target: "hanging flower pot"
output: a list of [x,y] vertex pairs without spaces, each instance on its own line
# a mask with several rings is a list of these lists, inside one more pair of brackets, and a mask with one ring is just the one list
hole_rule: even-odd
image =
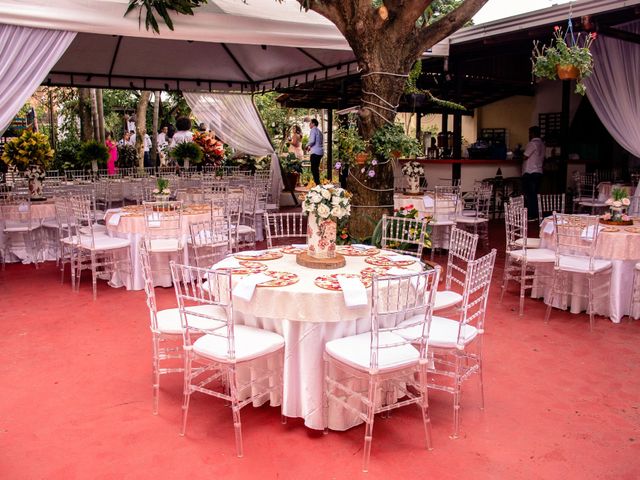
[[358,165],[364,165],[366,162],[368,158],[368,154],[364,152],[363,152],[356,154],[355,158]]
[[572,65],[562,65],[558,64],[556,67],[557,74],[559,79],[564,80],[568,80],[577,79],[579,75],[579,70],[576,66]]

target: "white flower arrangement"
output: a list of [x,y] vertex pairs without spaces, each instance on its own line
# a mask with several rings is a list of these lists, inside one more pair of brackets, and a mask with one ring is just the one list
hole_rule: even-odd
[[167,188],[162,190],[156,188],[154,189],[153,189],[152,193],[158,195],[169,195],[171,194],[171,190]]
[[424,170],[420,163],[413,161],[405,163],[402,167],[402,172],[405,176],[412,177],[418,177],[424,175]]
[[302,211],[308,214],[313,213],[320,219],[328,219],[336,221],[350,215],[351,206],[350,201],[351,194],[345,190],[329,183],[322,185],[318,185],[312,188],[307,194],[302,204]]
[[27,180],[35,180],[44,181],[46,177],[46,173],[44,169],[38,165],[31,165],[25,170],[24,175]]

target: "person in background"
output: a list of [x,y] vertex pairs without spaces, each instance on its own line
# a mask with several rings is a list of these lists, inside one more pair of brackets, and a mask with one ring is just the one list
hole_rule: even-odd
[[130,130],[129,132],[129,136],[128,145],[130,145],[135,146],[135,137],[136,135],[135,130]]
[[323,135],[318,126],[319,125],[318,120],[314,118],[310,123],[311,128],[309,136],[309,140],[307,146],[307,151],[310,152],[311,171],[313,176],[314,181],[318,186],[320,183],[320,176],[319,169],[321,160],[324,154],[323,141]]
[[[150,151],[152,144],[151,138],[146,132],[143,139],[144,155],[144,167],[149,168],[154,167],[154,165],[150,158]],[[135,147],[136,141],[136,134],[134,133],[131,137],[131,142]]]
[[168,131],[168,126],[163,126],[157,136],[157,146],[158,150],[159,164],[163,166],[166,165],[166,151],[168,143],[167,135]]
[[296,158],[302,160],[304,153],[302,147],[302,129],[297,125],[292,126],[291,134],[289,140],[290,143],[288,151],[295,154]]
[[172,148],[176,146],[177,144],[185,142],[191,142],[193,138],[193,133],[190,131],[192,126],[191,120],[187,117],[179,117],[176,121],[176,126],[177,132],[173,135],[171,145]]
[[539,192],[542,178],[545,153],[545,145],[543,141],[540,137],[540,128],[536,126],[529,127],[529,142],[526,146],[523,154],[524,160],[522,170],[522,183],[529,220],[534,220],[538,219],[538,213],[537,196]]
[[113,141],[111,132],[106,132],[105,137],[105,144],[109,152],[109,158],[107,162],[107,174],[111,176],[116,174],[117,170],[116,165],[118,157],[117,144]]
[[130,132],[135,133],[136,127],[136,114],[134,113],[128,117],[127,122],[127,130]]
[[120,141],[119,139],[118,145],[120,146],[129,145],[130,143],[130,133],[128,132],[124,132],[123,138]]

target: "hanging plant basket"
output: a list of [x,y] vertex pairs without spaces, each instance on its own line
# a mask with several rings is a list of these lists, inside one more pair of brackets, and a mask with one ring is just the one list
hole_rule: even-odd
[[564,80],[570,80],[577,79],[579,75],[579,70],[576,66],[572,65],[562,65],[558,64],[556,67],[556,71],[559,79]]

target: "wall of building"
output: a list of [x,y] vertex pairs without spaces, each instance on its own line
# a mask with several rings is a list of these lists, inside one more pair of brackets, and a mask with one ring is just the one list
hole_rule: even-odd
[[507,149],[512,150],[520,143],[523,147],[528,141],[528,128],[538,122],[531,123],[531,118],[535,105],[535,101],[533,97],[523,96],[513,96],[484,106],[476,110],[478,132],[483,128],[507,128]]

